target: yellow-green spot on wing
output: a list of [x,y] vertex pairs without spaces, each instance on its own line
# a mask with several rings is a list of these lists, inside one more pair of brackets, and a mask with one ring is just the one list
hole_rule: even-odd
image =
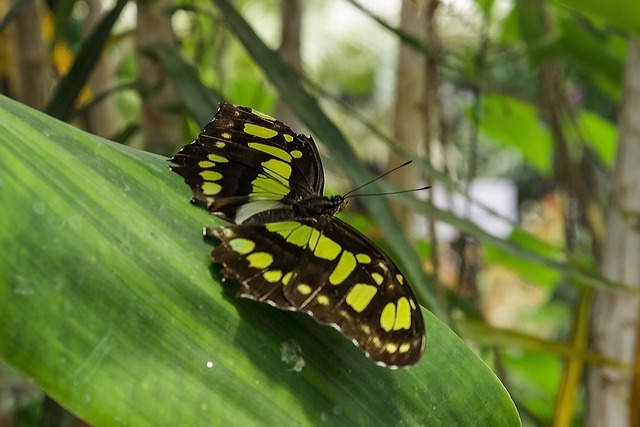
[[[292,157],[297,158],[301,158],[303,154],[302,153],[301,151],[297,150],[292,150],[290,153]],[[286,135],[285,138],[286,140]]]
[[216,154],[210,153],[207,157],[209,160],[213,162],[224,163],[228,162],[228,159]]
[[311,293],[312,289],[308,284],[300,283],[302,284],[297,285],[296,289],[303,295],[307,295]]
[[342,249],[340,245],[331,239],[321,234],[318,230],[311,228],[311,236],[309,240],[309,248],[313,250],[314,255],[319,258],[330,260],[334,260],[338,256]]
[[292,221],[279,222],[266,224],[267,230],[275,233],[286,239],[287,242],[300,247],[304,247],[309,243],[313,229],[311,227]]
[[282,279],[282,284],[286,286],[291,278],[293,273],[291,272],[287,272]]
[[273,179],[261,174],[252,182],[252,191],[249,196],[252,198],[263,198],[271,199],[275,198],[280,199],[290,191],[286,184],[278,180]]
[[319,295],[317,298],[317,302],[322,305],[327,306],[328,306],[330,301],[328,297],[324,295]]
[[353,308],[356,311],[360,313],[367,307],[377,292],[376,287],[371,285],[360,283],[356,283],[351,289],[347,295],[346,300],[347,304]]
[[369,255],[362,253],[360,253],[356,255],[356,257],[357,261],[362,264],[367,264],[371,262],[371,258]]
[[290,233],[286,237],[286,241],[297,246],[302,247],[306,247],[309,243],[313,230],[311,227],[297,223],[292,224],[297,224],[297,228],[291,229]]
[[398,350],[398,346],[394,343],[387,343],[385,350],[386,351],[389,353],[394,353]]
[[282,272],[279,270],[274,270],[272,271],[268,271],[263,274],[263,276],[265,280],[271,283],[279,282],[282,276]]
[[276,120],[275,118],[271,116],[254,109],[251,109],[251,112],[257,116],[261,118],[265,119],[269,121],[275,122]]
[[399,350],[400,353],[405,353],[409,351],[411,347],[411,344],[407,343],[405,343],[400,345]]
[[277,179],[286,185],[288,184],[288,180],[291,175],[292,170],[290,165],[280,160],[275,159],[271,159],[262,163],[263,168],[273,173]]
[[[281,221],[279,222],[273,222],[265,224],[265,228],[270,232],[277,234],[286,239],[293,231],[303,226],[299,223],[294,221]],[[299,246],[297,243],[293,243]]]
[[246,133],[260,138],[269,139],[277,135],[279,133],[275,130],[271,129],[258,125],[251,123],[245,123],[244,128],[244,132]]
[[221,190],[222,188],[219,184],[211,182],[205,182],[203,183],[202,183],[201,187],[203,194],[208,195],[214,195],[218,194]]
[[395,321],[393,327],[394,330],[405,329],[409,329],[411,326],[411,310],[409,302],[406,297],[401,297],[397,303],[396,316]]
[[329,277],[329,282],[333,285],[337,285],[342,283],[353,271],[357,265],[355,256],[350,252],[345,250],[342,253],[338,262],[338,263]]
[[[342,250],[341,246],[331,239],[323,235],[317,230],[312,227],[293,221],[274,222],[266,225],[267,230],[276,233],[285,238],[287,242],[300,247],[308,247],[313,252],[316,257],[329,260],[333,260],[339,255]],[[348,269],[350,260],[346,260],[337,274],[339,274]],[[349,270],[352,271],[353,267]]]
[[378,336],[373,336],[372,339],[372,343],[376,346],[374,347],[380,348],[382,345],[382,343]]
[[206,171],[202,171],[199,173],[201,177],[205,180],[210,181],[216,181],[221,179],[222,175],[218,172],[209,170],[204,170]]
[[230,247],[236,252],[240,254],[245,255],[252,252],[255,248],[255,243],[249,239],[239,238],[235,238],[229,242]]
[[380,324],[383,329],[388,332],[391,331],[394,325],[396,309],[394,302],[390,302],[385,305],[382,311],[380,318]]
[[212,162],[208,161],[204,160],[206,161],[202,161],[198,162],[198,167],[203,168],[210,168],[216,165]]
[[405,329],[409,329],[411,326],[411,307],[409,301],[406,297],[400,297],[396,304],[389,302],[384,308],[381,315],[380,322],[382,328],[387,331]]
[[371,273],[371,276],[378,285],[380,285],[383,283],[384,279],[382,275],[376,272],[372,272],[374,273]]
[[269,154],[282,160],[287,162],[291,162],[292,156],[284,150],[280,148],[273,146],[256,142],[251,142],[247,144],[250,148]]
[[263,269],[267,267],[272,264],[273,260],[273,256],[271,254],[264,252],[258,252],[250,254],[246,257],[249,263],[249,266],[258,269]]

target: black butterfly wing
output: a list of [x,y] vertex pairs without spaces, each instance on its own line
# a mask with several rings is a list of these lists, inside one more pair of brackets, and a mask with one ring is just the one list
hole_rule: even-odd
[[242,283],[239,295],[269,303],[281,309],[306,311],[320,322],[334,326],[365,351],[369,357],[379,364],[390,367],[414,365],[421,358],[425,345],[424,322],[416,299],[409,285],[393,262],[376,246],[358,231],[336,218],[328,216],[316,218],[300,218],[264,224],[251,223],[206,229],[206,234],[222,241],[212,253],[212,260],[223,265],[223,274]]
[[239,224],[226,227],[208,228],[205,233],[222,241],[212,253],[213,260],[223,265],[223,274],[242,283],[240,295],[269,303],[279,308],[306,311],[320,322],[335,326],[358,345],[377,363],[391,367],[413,365],[422,357],[426,340],[422,315],[410,287],[392,261],[367,238],[343,222],[317,209],[317,218],[296,217],[306,210],[333,203],[321,197],[324,183],[322,165],[313,139],[295,133],[280,121],[252,109],[221,103],[219,110],[195,142],[184,147],[171,159],[173,171],[181,175],[193,190],[193,201],[205,205],[211,212]]
[[250,108],[221,103],[218,111],[213,119],[194,142],[184,147],[170,160],[174,165],[171,170],[182,176],[193,190],[193,201],[205,205],[211,212],[237,223],[241,223],[257,213],[289,205],[302,198],[317,194],[322,194],[324,183],[322,163],[312,138],[294,132],[282,122]]

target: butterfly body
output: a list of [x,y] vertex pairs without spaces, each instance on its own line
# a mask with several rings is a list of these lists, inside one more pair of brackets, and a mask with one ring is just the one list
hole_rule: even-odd
[[205,235],[218,239],[220,243],[211,253],[213,261],[223,266],[222,274],[241,283],[239,296],[251,298],[283,309],[307,312],[320,322],[334,326],[361,348],[376,363],[389,367],[408,366],[416,363],[423,354],[425,342],[424,324],[417,301],[404,277],[392,261],[366,237],[334,215],[346,207],[347,201],[340,195],[328,197],[323,195],[324,179],[320,157],[312,138],[297,134],[278,120],[249,108],[222,103],[218,112],[196,141],[184,147],[171,159],[173,171],[183,176],[194,192],[193,202],[203,205],[212,213],[235,223],[230,226],[205,228]]

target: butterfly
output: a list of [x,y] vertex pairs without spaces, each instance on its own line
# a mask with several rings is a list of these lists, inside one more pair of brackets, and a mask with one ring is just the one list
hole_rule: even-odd
[[182,176],[193,192],[192,202],[204,206],[209,212],[233,223],[227,226],[204,228],[204,234],[220,241],[211,254],[213,261],[221,266],[224,277],[240,282],[239,296],[267,303],[280,309],[306,312],[320,323],[333,326],[354,342],[374,363],[391,368],[415,365],[423,355],[426,339],[423,318],[417,300],[406,279],[387,255],[364,235],[334,215],[346,208],[345,195],[323,196],[324,172],[317,148],[312,138],[294,132],[287,125],[268,115],[247,107],[221,103],[215,116],[194,142],[183,147],[170,159],[172,171]]

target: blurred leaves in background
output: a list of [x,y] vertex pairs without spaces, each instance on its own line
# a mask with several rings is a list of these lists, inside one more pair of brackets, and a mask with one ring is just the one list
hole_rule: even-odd
[[[604,354],[588,346],[589,325],[600,321],[591,304],[594,292],[614,292],[636,302],[636,284],[601,276],[606,240],[605,226],[621,134],[619,120],[629,42],[640,35],[640,12],[633,0],[611,3],[563,0],[358,2],[354,0],[308,1],[287,0],[110,2],[86,1],[0,3],[0,82],[2,94],[89,132],[127,146],[121,147],[97,141],[3,99],[0,129],[0,158],[17,160],[0,171],[0,195],[7,214],[0,238],[7,250],[0,257],[0,289],[14,309],[0,310],[0,356],[74,413],[97,425],[170,423],[158,402],[186,386],[194,409],[179,414],[195,424],[233,419],[211,415],[223,409],[208,401],[232,388],[238,394],[227,398],[246,421],[256,421],[248,407],[274,407],[295,415],[270,414],[272,422],[316,424],[320,421],[366,423],[384,412],[377,399],[360,388],[380,380],[390,410],[384,418],[388,423],[470,425],[484,403],[505,426],[516,422],[508,397],[470,350],[478,354],[498,376],[514,400],[524,425],[596,425],[583,393],[587,363],[632,375],[626,354]],[[222,99],[277,115],[299,132],[311,133],[321,148],[330,193],[343,193],[410,157],[413,168],[370,187],[370,193],[433,185],[429,193],[359,199],[343,216],[387,251],[407,274],[421,302],[444,323],[428,316],[427,356],[415,370],[388,373],[371,366],[336,335],[296,315],[294,327],[286,329],[291,315],[237,301],[209,270],[208,247],[199,237],[199,228],[216,220],[188,205],[188,189],[167,171],[158,157],[128,147],[169,155],[197,136]],[[50,405],[37,409],[37,396],[6,367],[0,396],[13,396],[5,417],[32,426]],[[214,347],[237,365],[225,365],[221,389],[188,356],[208,353]],[[292,338],[303,344],[304,379],[296,378],[280,360],[277,345]],[[73,257],[37,248],[41,238],[62,250],[100,254],[105,258],[82,260],[92,265],[66,265]],[[26,312],[17,302],[48,279],[55,292]],[[458,393],[478,394],[477,401],[454,398],[446,376],[461,375]],[[47,366],[36,354],[53,345],[60,363]],[[133,419],[129,395],[136,395],[147,412]],[[143,264],[117,278],[117,269],[138,256]],[[320,355],[329,341],[340,363]],[[457,332],[470,347],[464,349],[445,325]],[[32,265],[34,254],[43,258],[41,273]],[[164,381],[144,369],[163,371],[169,378]],[[119,362],[131,366],[129,375],[115,367]],[[327,401],[321,409],[311,409],[320,396]],[[33,355],[18,348],[30,341]],[[115,306],[126,307],[130,314],[113,312]],[[152,334],[135,342],[130,334]],[[124,357],[112,357],[116,348],[123,348]],[[136,359],[149,355],[148,366]],[[639,409],[629,404],[629,417]]]

